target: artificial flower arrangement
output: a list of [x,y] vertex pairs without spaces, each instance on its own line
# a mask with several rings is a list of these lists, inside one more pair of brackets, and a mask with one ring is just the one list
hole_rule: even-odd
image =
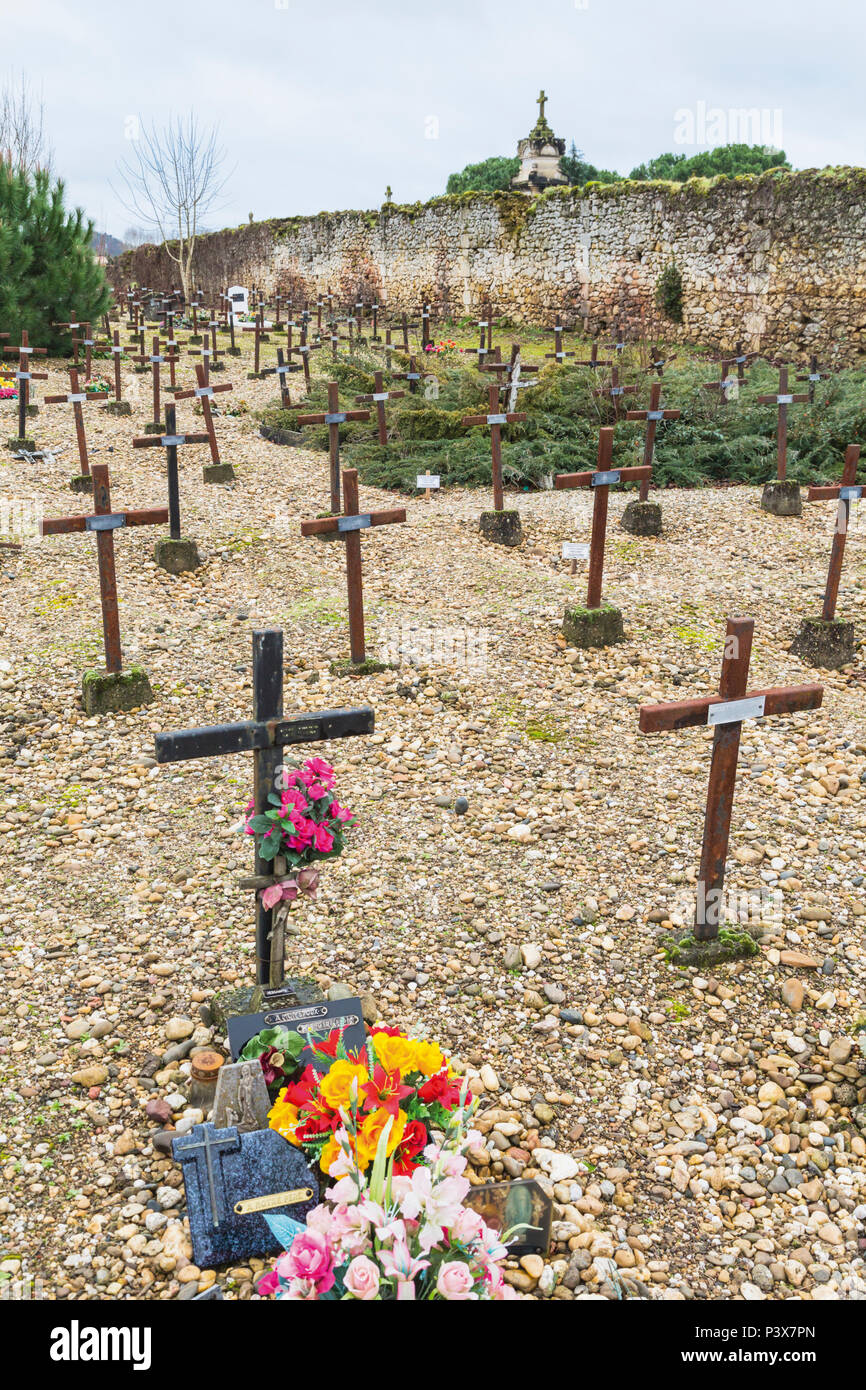
[[17,389],[10,387],[0,386],[0,400],[17,399],[18,394]]
[[[389,1095],[389,1107],[365,1112],[361,1077],[348,1081],[345,1069],[336,1088],[347,1099],[328,1142],[334,1144],[328,1172],[335,1181],[322,1202],[309,1212],[305,1225],[285,1216],[264,1217],[286,1251],[277,1258],[274,1269],[260,1280],[256,1289],[261,1296],[298,1301],[512,1300],[518,1296],[504,1280],[501,1268],[509,1233],[500,1234],[464,1203],[471,1186],[465,1174],[465,1149],[481,1140],[479,1134],[465,1129],[475,1103],[468,1105],[465,1082],[446,1117],[440,1141],[425,1144],[408,1171],[399,1172],[400,1109]],[[373,1035],[392,1062],[413,1041],[393,1030],[379,1030]],[[373,1126],[377,1133],[365,1132],[367,1117],[381,1113],[385,1118]],[[436,1049],[435,1043],[416,1043],[417,1047]],[[337,1065],[320,1082],[320,1090]],[[400,1065],[390,1075],[401,1075]]]
[[308,1064],[297,1081],[283,1087],[269,1115],[270,1125],[293,1145],[303,1148],[310,1162],[317,1162],[324,1173],[330,1174],[344,1147],[337,1135],[347,1131],[354,1162],[363,1173],[374,1159],[385,1125],[389,1128],[387,1155],[397,1176],[411,1175],[427,1142],[430,1128],[442,1129],[460,1102],[460,1092],[449,1063],[436,1043],[410,1037],[394,1028],[379,1026],[372,1029],[364,1049],[357,1053],[346,1052],[339,1029],[331,1032],[325,1042],[310,1042],[314,1057],[333,1060],[324,1075]]
[[441,340],[437,345],[429,341],[425,347],[425,352],[437,354],[454,350],[457,346],[456,341],[452,340]]
[[260,891],[259,897],[266,908],[293,901],[300,895],[315,897],[319,881],[318,861],[338,856],[343,850],[345,829],[355,823],[355,814],[338,803],[333,793],[335,777],[333,768],[321,758],[312,757],[297,768],[282,767],[279,775],[277,791],[271,791],[267,798],[267,808],[261,815],[254,814],[254,800],[248,803],[243,827],[245,834],[259,836],[259,856],[271,862],[280,855],[292,869],[292,874]]

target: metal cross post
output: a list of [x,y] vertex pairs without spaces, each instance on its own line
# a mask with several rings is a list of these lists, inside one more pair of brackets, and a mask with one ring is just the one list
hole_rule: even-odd
[[661,732],[708,725],[715,728],[704,824],[694,933],[696,940],[712,940],[718,937],[741,732],[743,719],[789,714],[821,706],[824,687],[814,684],[797,687],[772,688],[746,694],[754,625],[751,618],[728,618],[719,695],[663,704],[641,706],[638,725],[643,733]]
[[289,345],[287,349],[289,355],[298,354],[302,360],[306,390],[309,391],[311,383],[309,356],[311,352],[319,349],[322,344],[315,344],[311,345],[307,343],[307,328],[306,323],[302,323],[300,344],[293,348]]
[[563,351],[563,327],[561,323],[557,321],[554,326],[553,330],[554,336],[554,353],[545,353],[545,358],[552,358],[558,363],[564,362],[566,358],[574,356],[574,351]]
[[370,417],[370,411],[341,411],[339,404],[339,390],[338,383],[332,382],[327,386],[328,402],[328,409],[322,413],[299,415],[297,421],[298,425],[328,424],[329,434],[330,509],[333,514],[340,512],[339,426],[348,421],[367,421]]
[[659,347],[650,347],[650,360],[648,364],[648,370],[655,371],[660,378],[662,378],[664,367],[670,363],[676,360],[676,353],[669,357],[665,358],[663,349]]
[[82,405],[95,399],[94,395],[89,395],[79,389],[78,371],[74,366],[69,368],[71,392],[65,395],[45,396],[45,404],[57,404],[61,403],[72,404],[81,471],[80,478],[73,479],[73,486],[77,485],[78,490],[90,490],[91,478]]
[[43,520],[41,529],[44,536],[89,531],[96,533],[104,641],[107,671],[112,674],[121,672],[122,665],[114,551],[114,530],[121,527],[165,524],[168,519],[168,509],[135,510],[115,513],[111,511],[108,467],[94,464],[92,469],[94,514]]
[[757,352],[745,352],[742,342],[738,341],[735,346],[735,352],[732,362],[737,368],[737,373],[738,385],[742,387],[746,384],[746,368],[751,365],[758,356]]
[[719,400],[722,405],[727,405],[731,398],[730,393],[739,389],[739,379],[728,374],[732,362],[726,358],[721,363],[719,379],[713,382],[703,383],[703,389],[719,391]]
[[[406,371],[393,373],[394,378],[408,381],[410,393],[417,393],[423,375],[418,369],[417,359],[410,355],[408,368]],[[390,337],[391,329],[386,331],[386,342],[385,346],[386,356],[386,365],[390,366],[390,353],[391,341]]]
[[47,349],[30,347],[29,343],[28,330],[22,330],[20,343],[18,347],[10,346],[4,347],[3,352],[7,355],[18,354],[19,362],[15,377],[18,382],[18,402],[19,440],[26,440],[26,428],[27,409],[30,397],[29,388],[30,381],[36,379],[47,379],[47,373],[34,372],[29,369],[29,357],[34,354],[46,356]]
[[[200,401],[206,428],[211,457],[211,466],[223,470],[214,425],[210,402],[214,394],[233,390],[231,382],[211,386],[205,379],[205,368],[198,363],[195,368],[197,387],[175,393],[175,401],[191,398],[195,398]],[[228,474],[220,477],[220,481],[227,480]],[[205,481],[214,480],[209,478],[205,472]],[[227,465],[228,470],[232,465]]]
[[779,371],[779,385],[777,393],[757,396],[757,404],[776,404],[778,413],[777,418],[777,479],[782,482],[786,477],[787,465],[787,409],[790,404],[809,402],[808,394],[788,394],[788,366],[780,366]]
[[609,387],[596,390],[594,394],[600,397],[609,395],[614,408],[614,417],[617,422],[620,418],[620,414],[622,399],[625,395],[637,392],[637,385],[627,386],[620,385],[618,369],[615,365],[611,372],[611,383]]
[[581,365],[586,366],[593,370],[613,365],[611,360],[603,360],[598,358],[598,342],[594,341],[591,346],[590,358],[576,361],[575,365]]
[[491,385],[488,389],[489,410],[487,414],[464,416],[461,423],[465,426],[489,425],[490,429],[493,496],[493,511],[503,511],[504,505],[501,447],[501,427],[505,424],[521,422],[527,418],[525,412],[501,412],[499,408],[499,386]]
[[[279,628],[253,631],[253,719],[245,721],[160,734],[155,737],[157,763],[171,763],[209,757],[223,757],[250,750],[254,758],[254,809],[257,816],[268,810],[268,795],[282,786],[283,749],[288,746],[373,733],[374,711],[365,707],[283,717],[283,633]],[[266,908],[258,895],[256,901],[256,940],[257,982],[278,985],[283,977],[283,959],[271,960],[272,909]],[[274,882],[272,861],[261,858],[259,840],[256,836],[255,871],[259,888]]]
[[810,358],[809,371],[805,374],[797,374],[796,381],[808,381],[808,394],[809,404],[814,403],[816,384],[823,379],[827,379],[831,376],[830,372],[822,371],[819,367],[818,358],[816,354],[812,354]]
[[829,622],[835,618],[841,574],[850,517],[850,504],[863,498],[863,487],[856,484],[856,476],[861,449],[860,445],[849,445],[846,451],[841,482],[839,486],[814,486],[809,488],[806,501],[829,500],[838,500],[837,518],[835,527],[822,612],[822,619]]
[[124,349],[120,343],[119,331],[114,329],[112,340],[111,352],[113,359],[113,368],[115,400],[120,403],[122,397],[121,372],[121,358],[124,354]]
[[642,481],[651,477],[652,468],[642,466],[611,470],[614,427],[605,427],[600,430],[596,470],[572,474],[557,474],[554,479],[554,488],[559,489],[592,488],[594,497],[586,608],[593,610],[600,608],[602,599],[602,588],[609,490],[611,485],[631,481]]
[[[635,420],[642,419],[646,421],[646,428],[643,461],[644,466],[652,467],[653,461],[655,437],[658,422],[664,420],[674,420],[680,418],[681,411],[662,408],[660,404],[661,385],[659,382],[652,384],[649,409],[645,411],[639,410],[627,410],[625,420]],[[644,502],[648,498],[649,478],[642,480],[640,492],[640,501]]]
[[299,364],[285,362],[283,348],[278,348],[277,353],[277,366],[263,369],[260,374],[263,377],[276,374],[280,390],[282,407],[287,410],[292,409],[289,389],[286,377],[291,373],[303,370]]
[[402,508],[359,514],[358,470],[343,470],[344,513],[340,515],[301,523],[301,535],[306,536],[330,533],[345,535],[346,562],[351,661],[357,665],[365,660],[365,642],[360,531],[370,527],[406,522],[406,511]]
[[375,403],[377,416],[378,440],[380,445],[385,446],[388,442],[387,426],[385,412],[385,401],[401,398],[406,394],[402,391],[385,391],[382,371],[376,371],[374,375],[374,392],[370,394],[363,394],[355,397],[356,404]]
[[168,490],[168,504],[170,536],[173,541],[181,539],[178,460],[177,450],[179,446],[190,444],[210,443],[209,435],[205,433],[176,434],[176,406],[172,404],[165,407],[165,434],[157,435],[153,434],[134,438],[132,444],[134,448],[147,447],[163,447],[166,451]]
[[152,374],[152,417],[149,427],[153,430],[160,431],[161,425],[160,415],[161,409],[161,396],[160,365],[169,360],[160,353],[160,340],[155,336],[152,340],[152,350],[150,354],[142,354],[135,359],[142,366],[150,365]]

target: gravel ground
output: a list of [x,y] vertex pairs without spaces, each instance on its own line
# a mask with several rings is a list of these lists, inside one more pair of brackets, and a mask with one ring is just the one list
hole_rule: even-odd
[[[865,658],[826,679],[821,710],[744,726],[728,876],[729,889],[766,899],[758,956],[703,975],[668,964],[659,934],[686,921],[699,853],[709,755],[707,730],[640,736],[638,705],[716,691],[726,616],[754,616],[753,688],[815,679],[786,649],[802,615],[819,613],[832,527],[832,503],[806,506],[802,520],[766,516],[752,488],[663,493],[665,536],[641,541],[617,529],[625,497],[612,494],[604,594],[625,613],[626,644],[579,655],[558,636],[564,604],[585,595],[585,576],[558,558],[563,539],[589,539],[590,496],[546,493],[518,497],[526,541],[514,552],[483,544],[476,530],[488,493],[460,491],[407,502],[407,524],[366,533],[362,541],[369,652],[403,656],[399,668],[360,678],[330,675],[330,661],[349,655],[341,548],[299,535],[299,521],[327,508],[325,456],[263,442],[251,417],[218,415],[217,430],[235,485],[203,485],[207,448],[181,450],[182,520],[205,560],[195,575],[172,579],[151,562],[155,530],[119,531],[116,546],[124,657],[147,668],[157,699],[133,714],[87,719],[79,702],[81,671],[103,660],[94,538],[58,537],[0,553],[0,833],[3,843],[0,1050],[3,1086],[0,1278],[49,1298],[187,1298],[219,1279],[227,1297],[250,1297],[259,1262],[215,1273],[192,1265],[179,1168],[153,1146],[164,1119],[188,1125],[189,1048],[222,1040],[208,1020],[213,990],[252,979],[253,906],[235,880],[250,869],[249,843],[234,829],[251,787],[248,757],[156,768],[153,733],[251,716],[251,628],[278,624],[286,631],[286,711],[372,703],[376,735],[330,746],[341,799],[361,815],[343,859],[325,868],[319,900],[293,913],[288,967],[373,995],[381,1019],[427,1032],[454,1053],[482,1100],[483,1147],[471,1155],[477,1176],[540,1176],[555,1198],[552,1251],[513,1262],[507,1278],[535,1298],[862,1299],[866,1178],[866,1070],[852,1028],[863,1007],[866,828]],[[165,505],[164,453],[130,449],[149,414],[149,378],[128,376],[131,421],[86,408],[92,461],[110,463],[113,508]],[[3,460],[3,496],[41,498],[46,517],[87,510],[66,486],[77,466],[70,408],[49,406],[31,424],[40,448],[65,448],[52,464]],[[838,610],[866,629],[863,528],[850,539]],[[253,409],[274,397],[272,382],[247,382],[245,360],[225,373]],[[395,496],[362,487],[362,508],[394,505]],[[15,402],[2,405],[1,437],[14,433]],[[64,387],[60,363],[50,363],[49,392]],[[184,401],[178,427],[195,423]]]

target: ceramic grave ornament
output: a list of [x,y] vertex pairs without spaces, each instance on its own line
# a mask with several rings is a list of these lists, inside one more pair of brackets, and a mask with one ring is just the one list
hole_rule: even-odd
[[236,1128],[243,1133],[267,1128],[271,1104],[261,1065],[257,1060],[232,1063],[222,1067],[218,1077],[211,1121],[216,1128]]

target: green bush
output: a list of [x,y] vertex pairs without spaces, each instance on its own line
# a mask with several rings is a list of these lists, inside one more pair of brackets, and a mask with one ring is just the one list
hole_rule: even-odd
[[656,284],[656,304],[668,320],[677,323],[683,323],[683,285],[681,273],[675,264],[672,263],[665,267]]

